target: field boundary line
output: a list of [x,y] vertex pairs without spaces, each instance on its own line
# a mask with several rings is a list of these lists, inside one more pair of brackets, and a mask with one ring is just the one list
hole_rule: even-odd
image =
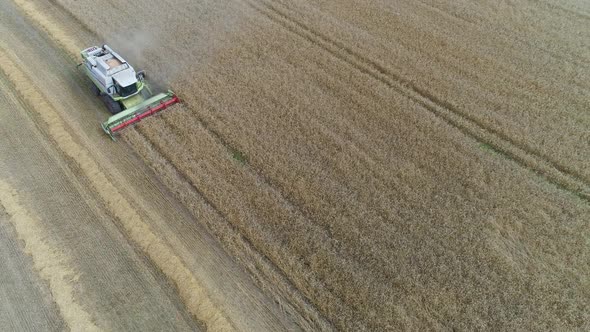
[[522,146],[506,135],[476,119],[472,116],[459,110],[452,104],[442,100],[372,60],[364,57],[342,43],[324,36],[277,9],[266,1],[262,0],[239,0],[246,3],[254,9],[291,32],[322,48],[334,57],[346,63],[361,72],[377,80],[405,96],[441,120],[478,142],[491,146],[514,162],[541,177],[561,189],[567,191],[590,204],[590,186],[580,174],[550,160],[545,156],[533,151],[530,147]]

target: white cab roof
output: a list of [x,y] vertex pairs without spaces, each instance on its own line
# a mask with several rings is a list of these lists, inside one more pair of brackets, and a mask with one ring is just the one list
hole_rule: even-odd
[[113,79],[114,79],[118,82],[120,86],[124,87],[128,86],[137,82],[137,79],[133,70],[123,70],[112,75]]

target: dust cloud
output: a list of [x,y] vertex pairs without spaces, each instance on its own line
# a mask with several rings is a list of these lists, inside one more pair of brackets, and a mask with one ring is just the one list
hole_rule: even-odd
[[190,74],[207,67],[225,46],[232,42],[233,38],[240,29],[245,16],[247,12],[238,3],[226,1],[207,1],[196,3],[185,1],[185,10],[175,10],[171,12],[166,8],[159,8],[162,4],[153,4],[152,17],[135,17],[131,20],[127,17],[113,22],[98,32],[104,43],[110,46],[133,65],[136,71],[145,70],[152,85],[168,85],[174,83],[180,83],[184,80],[190,80]]

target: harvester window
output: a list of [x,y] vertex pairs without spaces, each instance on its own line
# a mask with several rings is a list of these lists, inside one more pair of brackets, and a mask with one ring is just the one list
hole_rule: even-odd
[[130,85],[125,87],[122,87],[117,84],[118,89],[118,93],[121,97],[125,97],[135,93],[136,91],[137,93],[137,85],[138,84],[134,83]]

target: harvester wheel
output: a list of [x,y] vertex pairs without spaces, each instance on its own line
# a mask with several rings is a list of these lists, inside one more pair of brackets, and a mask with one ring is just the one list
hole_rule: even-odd
[[91,88],[93,93],[97,96],[100,96],[101,95],[101,91],[100,90],[96,85],[92,84]]
[[122,111],[122,108],[120,103],[114,100],[109,96],[108,95],[104,95],[103,98],[102,98],[108,109],[111,114],[116,114]]

